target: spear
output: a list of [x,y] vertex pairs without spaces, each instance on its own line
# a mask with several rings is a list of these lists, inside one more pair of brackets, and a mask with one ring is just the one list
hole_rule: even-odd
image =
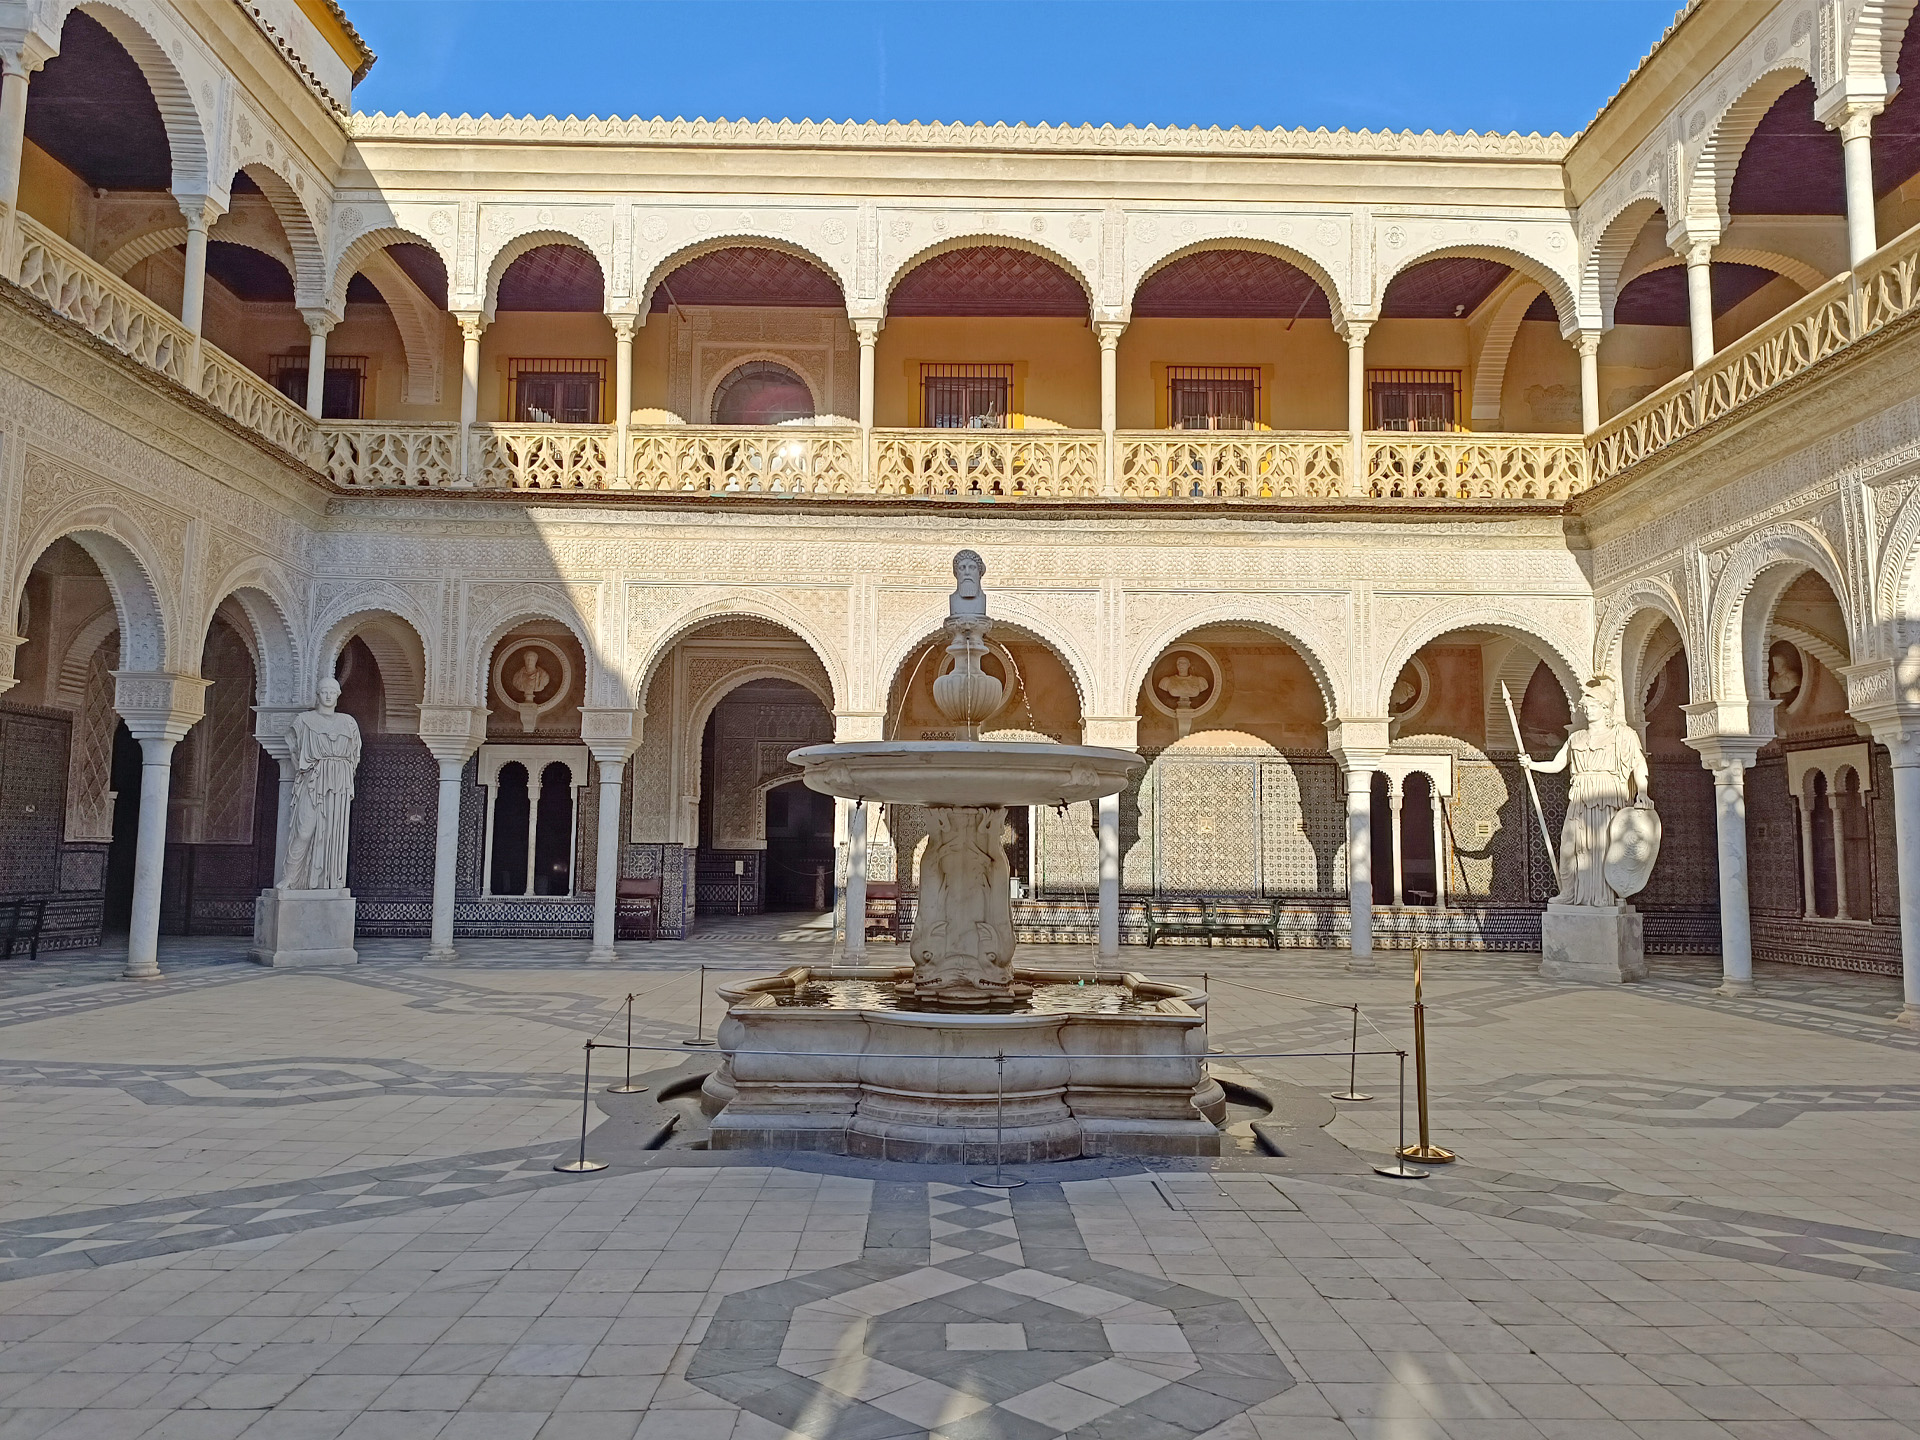
[[[1540,826],[1549,866],[1558,885],[1560,880],[1555,849],[1544,816],[1544,812],[1532,770],[1522,767],[1535,814]],[[1516,742],[1516,746],[1523,757],[1527,755],[1508,686],[1504,680],[1500,683],[1503,699]]]

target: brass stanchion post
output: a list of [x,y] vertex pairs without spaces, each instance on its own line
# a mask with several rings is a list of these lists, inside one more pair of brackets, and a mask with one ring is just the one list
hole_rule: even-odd
[[617,1094],[645,1093],[647,1087],[633,1085],[631,1070],[633,1049],[632,1016],[634,995],[630,992],[626,998],[626,1028],[625,1077],[623,1083],[609,1086],[608,1093]]
[[596,1045],[590,1039],[584,1047],[581,1125],[578,1156],[575,1160],[556,1163],[552,1168],[556,1171],[567,1173],[592,1173],[608,1168],[608,1162],[588,1158],[586,1154],[586,1137],[589,1117],[591,1054]]
[[1349,1085],[1345,1092],[1335,1093],[1329,1097],[1335,1100],[1349,1102],[1366,1102],[1374,1098],[1370,1093],[1358,1092],[1357,1087],[1357,1036],[1360,1013],[1360,1008],[1356,1002],[1350,1007],[1352,1014],[1352,1024],[1350,1046],[1350,1064]]
[[1406,1051],[1396,1051],[1399,1067],[1399,1134],[1400,1144],[1396,1151],[1395,1165],[1389,1166],[1373,1166],[1374,1173],[1390,1178],[1420,1179],[1429,1177],[1430,1172],[1410,1166],[1406,1163],[1405,1130],[1405,1113],[1406,1109],[1405,1086]]
[[704,1038],[704,1007],[705,967],[703,963],[699,968],[696,1020],[696,1036],[682,1041],[682,1045],[690,1047],[704,1047],[713,1045],[715,1041],[709,1038]]
[[994,1170],[991,1177],[975,1177],[971,1183],[977,1187],[1007,1190],[1023,1186],[1026,1182],[1022,1179],[1004,1176],[1002,1172],[1004,1141],[1004,1073],[1005,1055],[1003,1050],[996,1054],[996,1136],[994,1156]]
[[1424,1006],[1422,996],[1422,951],[1417,945],[1414,951],[1414,996],[1413,1015],[1419,1144],[1413,1147],[1402,1146],[1398,1153],[1402,1158],[1432,1163],[1450,1163],[1457,1158],[1454,1152],[1430,1144],[1429,1121],[1429,1095],[1424,1036]]

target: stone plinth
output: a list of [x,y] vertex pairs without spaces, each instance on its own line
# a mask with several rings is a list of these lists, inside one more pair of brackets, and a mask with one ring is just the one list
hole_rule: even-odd
[[304,890],[276,888],[264,891],[257,900],[254,944],[249,956],[258,964],[279,967],[306,965],[337,965],[358,963],[355,941],[356,902],[350,890]]
[[1539,973],[1546,978],[1595,983],[1618,983],[1644,979],[1647,973],[1643,936],[1643,917],[1629,905],[1602,907],[1558,905],[1550,902],[1542,918],[1542,961]]
[[[1150,1013],[1106,1014],[1019,1011],[1005,1014],[811,1008],[777,1004],[775,996],[816,980],[888,980],[911,990],[910,967],[796,967],[780,975],[720,990],[730,1007],[718,1033],[724,1063],[703,1087],[703,1106],[714,1116],[710,1143],[714,1149],[796,1149],[925,1163],[993,1163],[996,1153],[1008,1164],[1105,1155],[1211,1156],[1218,1155],[1225,1096],[1206,1072],[1204,1023],[1191,990],[1129,974],[1097,977],[1159,1002]],[[1091,977],[1021,970],[1014,977],[1020,985],[1066,983]]]

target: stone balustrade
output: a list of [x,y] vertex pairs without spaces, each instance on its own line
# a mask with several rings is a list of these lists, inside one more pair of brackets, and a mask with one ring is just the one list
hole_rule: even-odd
[[637,491],[686,494],[849,495],[864,493],[860,432],[856,429],[794,426],[770,428],[681,426],[635,429],[629,436],[628,487]]
[[1378,499],[1405,499],[1563,502],[1590,485],[1586,448],[1579,436],[1472,433],[1369,433],[1366,437],[1366,496]]
[[1121,432],[1117,437],[1116,489],[1126,499],[1208,499],[1335,498],[1346,494],[1351,445],[1346,433],[1212,432]]
[[1059,430],[889,429],[875,431],[870,492],[881,495],[972,500],[1055,500],[1099,497],[1104,487],[1103,439],[1098,432]]
[[336,485],[348,489],[429,489],[449,487],[460,479],[459,426],[454,423],[399,424],[373,421],[324,423],[316,467]]

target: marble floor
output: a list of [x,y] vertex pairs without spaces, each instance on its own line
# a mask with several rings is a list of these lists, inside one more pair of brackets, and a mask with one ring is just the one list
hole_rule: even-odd
[[[892,1440],[1107,1440],[1581,1437],[1596,1440],[1869,1440],[1920,1435],[1920,1033],[1893,1025],[1897,980],[1763,965],[1752,997],[1718,998],[1712,960],[1656,960],[1649,982],[1604,990],[1542,980],[1526,955],[1430,955],[1426,971],[1435,1139],[1461,1156],[1422,1181],[1379,1177],[1400,1125],[1391,1055],[1360,1060],[1366,1103],[1336,1104],[1356,1003],[1364,1051],[1405,1048],[1411,1027],[1406,956],[1353,975],[1338,954],[1188,946],[1127,952],[1132,968],[1205,978],[1218,1071],[1247,1088],[1219,1163],[1080,1162],[1016,1170],[1017,1190],[976,1188],[973,1170],[705,1151],[693,1088],[714,1054],[680,1044],[714,1020],[700,981],[830,953],[830,938],[802,917],[719,924],[691,941],[623,944],[618,962],[588,966],[582,945],[476,941],[456,966],[424,966],[418,942],[368,941],[358,967],[276,973],[247,964],[238,940],[166,941],[161,984],[122,983],[110,949],[0,966],[0,1440]],[[584,1042],[623,1040],[631,995],[637,1095],[608,1094],[626,1055],[594,1050],[584,1148],[609,1168],[581,1177],[551,1167],[581,1146]],[[1030,959],[1086,966],[1085,950],[1033,947]]]

